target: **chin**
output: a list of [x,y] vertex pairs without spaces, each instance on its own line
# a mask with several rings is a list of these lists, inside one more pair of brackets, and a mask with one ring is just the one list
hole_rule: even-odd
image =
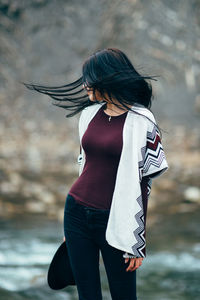
[[95,99],[93,95],[91,93],[89,96],[89,100],[92,102],[99,103],[104,101],[105,100],[99,99]]
[[89,100],[92,102],[96,102],[95,103],[100,101],[97,100],[93,98],[95,97],[92,96],[88,98],[90,99]]
[[95,101],[93,95],[89,95],[89,100],[91,101]]

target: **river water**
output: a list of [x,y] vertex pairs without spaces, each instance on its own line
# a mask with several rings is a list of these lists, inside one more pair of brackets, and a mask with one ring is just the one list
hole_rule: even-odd
[[[0,300],[27,300],[31,299],[38,300],[59,300],[78,299],[76,287],[72,286],[59,291],[54,291],[49,288],[46,281],[48,267],[53,255],[62,241],[63,237],[63,230],[62,223],[52,221],[39,217],[24,217],[19,219],[1,220],[0,224]],[[137,271],[137,278],[138,300],[195,300],[200,299],[200,242],[194,241],[191,243],[186,243],[182,249],[173,248],[173,251],[169,251],[170,247],[163,251],[163,247],[152,247],[149,241],[148,254],[142,265]],[[101,259],[100,267],[103,295],[103,299],[107,300],[111,299],[104,266]]]

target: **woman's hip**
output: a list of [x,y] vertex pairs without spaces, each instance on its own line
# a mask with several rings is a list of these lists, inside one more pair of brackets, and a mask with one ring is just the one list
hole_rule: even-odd
[[79,229],[84,228],[85,228],[93,230],[98,229],[104,229],[105,231],[107,224],[110,210],[104,210],[90,207],[82,205],[77,202],[72,195],[68,194],[66,198],[65,206],[64,211],[64,223],[65,227],[69,229],[69,227],[75,226],[77,227],[78,225]]

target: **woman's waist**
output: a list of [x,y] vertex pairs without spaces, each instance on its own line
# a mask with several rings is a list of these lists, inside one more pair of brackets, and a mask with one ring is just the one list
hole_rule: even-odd
[[76,200],[76,195],[75,198],[72,194],[68,193],[66,198],[65,207],[65,212],[68,210],[80,211],[85,213],[85,211],[88,211],[95,215],[104,215],[108,216],[110,212],[110,208],[107,209],[94,207],[86,205],[88,204],[83,202],[81,203]]
[[117,171],[113,172],[111,172],[107,170],[102,170],[96,169],[90,170],[86,168],[85,167],[83,171],[81,174],[76,180],[71,187],[70,190],[71,191],[75,193],[77,191],[80,193],[90,192],[94,195],[98,195],[104,194],[104,196],[107,194],[112,194],[115,186],[116,178]]

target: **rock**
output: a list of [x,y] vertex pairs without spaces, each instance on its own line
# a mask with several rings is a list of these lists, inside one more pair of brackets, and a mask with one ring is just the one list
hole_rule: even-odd
[[26,164],[29,169],[35,172],[40,172],[42,168],[42,161],[39,149],[33,145],[29,144],[29,146],[27,146],[25,160],[26,158]]
[[177,213],[186,213],[190,212],[195,211],[196,208],[195,205],[193,205],[181,204],[177,209]]
[[46,212],[46,205],[43,203],[38,201],[30,200],[32,201],[28,201],[25,205],[25,207],[28,212],[35,213],[42,213]]
[[191,91],[195,90],[195,74],[194,67],[191,67],[185,70],[185,78],[186,84],[189,90],[191,90]]
[[46,204],[53,204],[55,201],[55,197],[51,192],[46,189],[46,187],[39,183],[35,183],[27,182],[26,183],[24,186],[22,191],[25,196],[28,197],[34,197],[42,202]]
[[[72,118],[64,118],[69,112],[51,105],[49,97],[28,90],[18,81],[25,81],[43,85],[59,85],[68,83],[77,78],[83,62],[91,53],[91,49],[98,49],[114,45],[126,53],[138,70],[149,75],[161,75],[153,88],[160,87],[158,98],[153,109],[156,118],[161,120],[160,125],[164,131],[163,140],[170,169],[165,175],[153,183],[149,207],[155,210],[158,204],[174,202],[178,211],[181,200],[186,199],[195,205],[199,203],[198,179],[200,174],[200,166],[199,147],[200,143],[199,128],[200,98],[198,82],[200,71],[200,54],[198,1],[183,3],[181,12],[175,1],[156,0],[152,2],[135,0],[129,1],[120,1],[115,5],[114,1],[85,1],[83,6],[81,1],[61,1],[57,6],[57,1],[43,0],[28,1],[12,0],[2,0],[0,6],[0,49],[1,55],[0,90],[0,169],[1,209],[9,214],[24,211],[39,213],[44,212],[49,216],[62,219],[64,210],[60,210],[72,181],[78,179],[78,167],[77,159],[79,152],[78,123],[78,115]],[[181,207],[182,211],[188,210],[192,205],[185,204]],[[84,28],[84,35],[80,32],[79,28]],[[183,193],[182,185],[188,187]],[[48,18],[53,13],[52,21]]]
[[200,205],[200,188],[194,186],[192,187],[193,186],[189,187],[184,191],[184,199],[192,202],[199,203]]
[[200,94],[198,94],[195,98],[195,113],[196,111],[199,115],[200,113]]

